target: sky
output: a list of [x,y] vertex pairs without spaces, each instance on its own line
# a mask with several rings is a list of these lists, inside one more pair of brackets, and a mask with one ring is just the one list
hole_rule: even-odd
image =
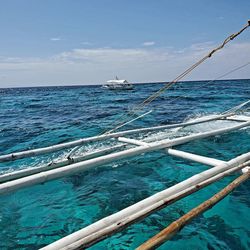
[[[226,37],[242,28],[250,17],[250,0],[244,0],[136,0],[0,0],[0,87],[44,86],[55,85],[69,85],[102,84],[116,76],[131,82],[151,82],[170,81],[223,41]],[[250,27],[241,35],[227,45],[225,49],[217,53],[211,58],[182,80],[198,80],[215,79],[233,69],[250,61]],[[226,77],[227,78],[250,78],[250,64],[244,68]]]

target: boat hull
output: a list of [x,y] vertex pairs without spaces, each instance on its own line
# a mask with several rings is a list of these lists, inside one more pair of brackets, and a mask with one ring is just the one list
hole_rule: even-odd
[[103,89],[104,88],[111,90],[131,90],[133,89],[133,85],[131,84],[124,84],[122,85],[103,85]]

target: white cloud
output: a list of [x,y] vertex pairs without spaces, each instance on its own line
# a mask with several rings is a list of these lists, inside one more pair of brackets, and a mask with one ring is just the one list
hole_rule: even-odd
[[60,41],[62,39],[59,37],[54,37],[49,39],[52,41]]
[[164,50],[160,49],[151,50],[141,49],[124,49],[102,48],[96,49],[75,49],[71,51],[62,53],[54,57],[54,59],[59,60],[70,62],[93,63],[101,64],[101,63],[105,64],[108,63],[115,64],[119,63],[124,65],[130,62],[136,63],[137,62],[141,63],[150,62],[158,62],[164,60],[166,60],[168,56],[168,52]]
[[[168,81],[173,79],[209,52],[215,45],[211,42],[194,44],[186,48],[176,50],[173,48],[146,48],[122,49],[108,48],[86,49],[76,49],[68,51],[46,58],[26,58],[0,57],[0,73],[5,76],[4,79],[0,79],[0,87],[17,86],[24,85],[28,86],[53,84],[54,85],[60,85],[102,83],[109,79],[115,75],[119,75],[133,82],[143,82]],[[182,80],[190,80],[213,79],[225,73],[230,70],[250,61],[250,54],[246,52],[250,51],[250,43],[234,43],[228,45],[222,50],[214,54],[214,56],[198,67],[187,77]],[[250,78],[250,66],[245,68],[228,76],[230,78]]]
[[189,49],[190,49],[194,51],[200,51],[209,50],[213,48],[214,47],[215,47],[214,43],[210,41],[211,42],[196,43],[192,44]]
[[84,41],[86,42],[81,42],[82,45],[94,45],[90,42]]
[[141,45],[146,46],[151,46],[155,45],[155,42],[153,41],[147,41],[149,42],[145,42]]

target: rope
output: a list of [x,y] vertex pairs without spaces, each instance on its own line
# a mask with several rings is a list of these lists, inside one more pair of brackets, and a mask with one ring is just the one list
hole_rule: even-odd
[[[143,117],[152,112],[152,110],[151,110],[147,112],[129,121],[125,123],[124,123],[121,125],[115,128],[117,129],[122,127],[134,121],[139,119],[139,118]],[[115,130],[110,130],[109,133],[113,132]]]
[[231,41],[239,35],[246,29],[250,26],[250,20],[248,20],[248,23],[239,31],[227,37],[223,42],[223,43],[214,49],[205,56],[182,73],[173,80],[170,82],[165,84],[165,86],[160,89],[156,92],[147,98],[141,103],[133,109],[126,114],[123,115],[117,118],[113,123],[114,125],[117,120],[120,120],[112,130],[108,130],[103,134],[107,134],[111,132],[109,131],[115,131],[118,127],[122,127],[122,124],[127,121],[123,119],[125,118],[123,117],[128,117],[135,113],[136,112],[142,110],[145,106],[149,104],[153,101],[164,92],[167,90],[180,80],[187,75],[206,60],[212,57],[215,52],[222,49],[225,45]]
[[[211,83],[216,81],[226,76],[243,68],[249,65],[250,65],[250,62],[248,62],[244,64],[231,70],[227,72],[222,75],[219,76],[212,80],[211,80],[204,84],[202,86],[203,87],[210,85]],[[179,96],[175,98],[170,101],[170,103],[175,101],[183,97],[181,96]],[[191,89],[193,90],[197,90],[201,89],[201,86],[200,86],[198,87]],[[204,96],[207,96],[205,95],[201,95],[200,98]],[[224,114],[223,112],[222,114]]]
[[[250,63],[250,62],[248,62],[244,64],[233,69],[214,79],[209,81],[202,85],[202,87],[210,85],[211,83],[224,77],[245,67],[249,65]],[[113,131],[118,129],[138,119],[145,116],[146,115],[150,113],[156,109],[151,109],[151,111],[146,113],[142,115],[137,116],[136,118],[132,119],[127,122],[125,122],[118,126],[114,129],[109,130],[109,133],[112,133]],[[175,101],[183,97],[181,96],[179,96],[171,100],[168,104],[170,104]],[[197,87],[192,89],[193,90],[197,90],[201,89],[201,86]],[[202,97],[202,96],[203,95],[199,96]]]

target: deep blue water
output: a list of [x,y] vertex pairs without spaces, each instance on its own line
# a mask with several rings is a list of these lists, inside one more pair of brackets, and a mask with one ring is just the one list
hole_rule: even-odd
[[[26,188],[11,194],[0,197],[0,249],[38,249],[95,221],[109,215],[208,168],[209,167],[168,156],[161,152],[156,152],[109,164],[101,168],[92,169],[81,174]],[[98,86],[68,87],[55,87],[0,89],[0,155],[21,150],[47,146],[101,133],[112,126],[112,122],[124,112],[140,102],[163,86],[159,84],[141,84],[135,86],[134,91],[114,92],[103,89]],[[171,240],[163,245],[160,249],[250,249],[250,182],[246,182],[212,209],[195,219]],[[250,99],[250,80],[230,80],[232,81],[198,82],[188,82],[175,85],[147,107],[144,111],[154,110],[148,115],[123,129],[179,122],[191,117],[221,112]],[[155,234],[195,206],[211,196],[238,175],[226,178],[154,214],[121,232],[95,245],[90,249],[133,249]],[[224,160],[228,160],[243,153],[250,151],[250,129],[244,129],[223,135],[192,142],[176,148]],[[60,152],[41,157],[0,164],[0,172],[49,162],[52,158],[61,154]],[[95,146],[87,144],[87,150]]]

